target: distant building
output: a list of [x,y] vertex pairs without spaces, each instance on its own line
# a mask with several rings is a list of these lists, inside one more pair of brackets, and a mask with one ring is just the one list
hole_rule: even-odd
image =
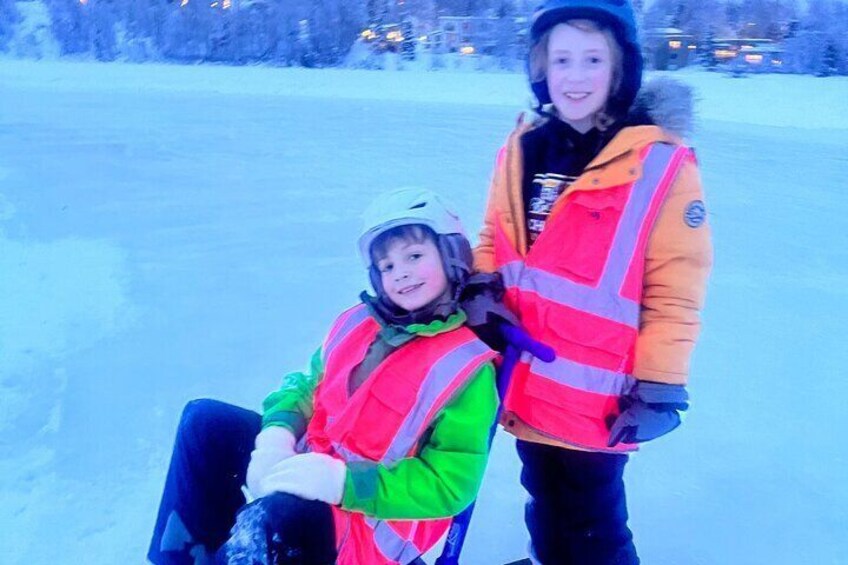
[[712,56],[718,67],[725,67],[735,71],[758,72],[778,72],[782,70],[784,57],[784,51],[782,46],[769,39],[750,39],[725,38],[712,41],[710,57]]
[[684,67],[694,62],[696,50],[698,46],[693,36],[685,33],[681,30],[676,28],[655,28],[646,31],[643,45],[644,57],[649,66],[657,70],[672,70]]
[[[417,42],[420,47],[434,53],[458,53],[464,55],[491,55],[496,50],[500,21],[498,17],[440,16],[433,22],[425,22],[412,18],[402,23],[391,23],[369,27],[361,32],[360,39],[371,46],[375,52],[400,52],[402,42]],[[515,18],[515,25],[514,42],[518,45],[524,45],[526,33],[522,29],[525,24],[521,18]]]
[[491,54],[496,44],[496,34],[498,18],[492,17],[448,16],[440,16],[437,20],[436,29],[430,34],[432,38],[430,45],[434,52],[443,53],[484,54]]

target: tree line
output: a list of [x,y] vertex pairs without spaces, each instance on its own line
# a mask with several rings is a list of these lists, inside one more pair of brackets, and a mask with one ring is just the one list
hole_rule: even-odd
[[[92,57],[101,61],[124,60],[138,61],[163,60],[184,62],[263,63],[287,66],[323,67],[340,65],[364,29],[409,20],[434,23],[440,15],[490,17],[509,24],[499,25],[494,55],[506,67],[514,67],[526,49],[515,30],[528,24],[535,2],[530,0],[41,0],[50,12],[52,32],[62,55]],[[642,0],[635,1],[644,29],[672,27],[691,35],[703,47],[720,37],[767,38],[782,44],[787,61],[786,71],[822,74],[848,74],[848,4],[843,0],[808,0],[803,8],[798,0],[655,0],[645,9]],[[0,0],[0,52],[6,51],[22,19],[16,0]]]

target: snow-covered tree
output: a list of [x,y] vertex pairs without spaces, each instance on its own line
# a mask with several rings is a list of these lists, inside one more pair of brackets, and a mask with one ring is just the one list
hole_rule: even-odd
[[343,59],[366,24],[367,12],[361,0],[314,0],[311,4],[305,25],[308,26],[308,32],[299,39],[305,43],[303,61],[307,66],[325,66],[337,64]]
[[20,16],[15,0],[0,0],[0,52],[5,52],[8,48],[9,43],[14,34],[15,25],[20,21]]
[[671,26],[677,4],[676,0],[655,0],[644,13],[642,24],[645,29],[650,29],[663,28]]
[[686,32],[692,35],[698,43],[706,41],[710,34],[725,36],[730,32],[725,19],[725,15],[722,2],[719,0],[697,0],[697,6],[691,6],[694,2],[690,3],[690,8],[687,12],[687,21],[685,25]]
[[514,3],[510,0],[500,0],[496,8],[495,15],[497,18],[495,33],[495,46],[493,55],[498,58],[499,65],[503,68],[511,68],[521,57],[518,52],[518,36],[515,22],[516,14]]
[[105,0],[89,0],[84,7],[83,14],[88,20],[90,47],[91,52],[99,61],[112,61],[117,57],[118,49],[116,42],[115,31],[116,16],[112,4]]
[[234,30],[236,39],[234,50],[236,60],[241,63],[248,62],[262,62],[272,60],[276,49],[278,28],[276,24],[278,4],[262,1],[243,4],[236,16]]
[[85,5],[78,0],[48,0],[47,2],[52,21],[52,31],[63,55],[85,53],[89,51],[90,47],[89,35],[90,31],[90,22],[85,13]]
[[486,0],[435,0],[436,8],[440,15],[463,16],[476,16],[491,8],[491,2]]
[[208,46],[213,14],[208,0],[181,0],[180,4],[173,4],[165,22],[165,31],[160,49],[165,57],[182,61],[205,61],[210,50]]
[[824,76],[835,74],[848,74],[848,6],[837,0],[810,0],[807,12],[798,23],[797,28],[785,42],[788,70],[801,73],[809,73]]
[[116,4],[117,19],[124,32],[124,45],[121,46],[131,60],[142,61],[158,57],[159,46],[163,41],[167,17],[173,7],[169,0],[115,0]]
[[305,49],[305,45],[301,38],[301,27],[300,22],[308,15],[308,6],[306,2],[295,0],[278,0],[275,11],[276,15],[272,23],[274,27],[273,33],[274,43],[271,59],[275,64],[286,66],[297,66],[302,64]]

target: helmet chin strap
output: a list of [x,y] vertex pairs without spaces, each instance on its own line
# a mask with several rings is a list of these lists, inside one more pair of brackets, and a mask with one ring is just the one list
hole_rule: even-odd
[[438,318],[446,319],[457,310],[457,300],[453,298],[449,304],[439,303],[435,301],[414,311],[407,311],[394,304],[384,295],[379,293],[376,298],[363,291],[360,296],[361,300],[371,308],[373,312],[377,314],[384,324],[404,328],[412,324],[427,324]]
[[457,301],[459,296],[463,289],[468,278],[471,274],[473,262],[473,255],[467,238],[459,234],[452,234],[448,235],[439,235],[437,245],[440,252],[445,273],[453,288],[453,300]]
[[388,298],[382,286],[379,272],[373,265],[369,272],[371,283],[376,295],[370,302],[385,320],[390,323],[404,326],[413,323],[429,322],[435,317],[441,315],[445,318],[451,314],[457,311],[459,296],[463,287],[450,280],[447,281],[451,288],[450,299],[449,303],[439,302],[442,296],[414,311],[404,310]]

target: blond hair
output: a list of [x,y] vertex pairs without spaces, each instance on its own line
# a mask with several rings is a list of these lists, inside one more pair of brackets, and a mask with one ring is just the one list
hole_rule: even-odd
[[[611,56],[612,75],[609,92],[607,94],[607,102],[617,93],[621,85],[623,76],[623,52],[611,29],[593,20],[583,19],[572,19],[560,23],[574,28],[584,32],[596,32],[601,34],[605,39],[609,47]],[[555,27],[553,26],[544,33],[531,49],[529,60],[529,73],[531,83],[539,82],[546,79],[548,63],[548,49],[550,37]],[[603,131],[615,122],[615,118],[607,111],[607,103],[593,117],[594,126]]]

